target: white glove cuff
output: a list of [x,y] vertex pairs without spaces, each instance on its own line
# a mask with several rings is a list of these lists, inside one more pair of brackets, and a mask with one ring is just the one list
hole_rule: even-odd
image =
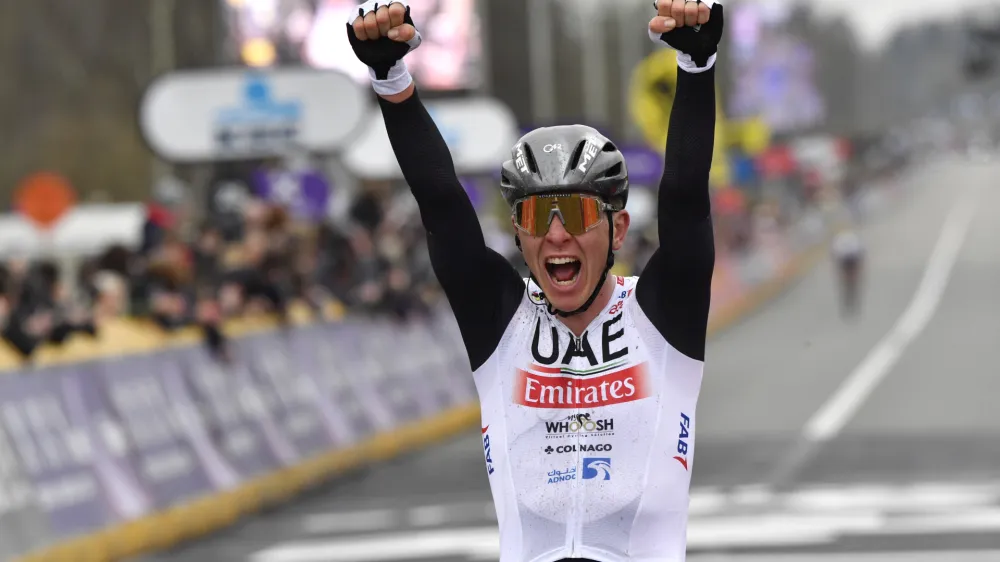
[[677,60],[679,68],[689,73],[694,74],[702,73],[714,67],[717,57],[717,53],[710,56],[707,63],[704,67],[698,67],[697,65],[690,56],[684,53],[678,52],[677,55]]
[[387,78],[384,80],[378,80],[374,71],[369,67],[369,73],[373,87],[376,93],[383,96],[395,95],[403,92],[413,83],[413,79],[409,73],[406,65],[403,60],[399,60],[389,71]]

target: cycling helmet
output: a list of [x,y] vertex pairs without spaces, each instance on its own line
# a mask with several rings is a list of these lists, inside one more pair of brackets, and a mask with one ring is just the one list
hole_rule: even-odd
[[615,144],[591,127],[580,125],[540,128],[523,136],[512,149],[512,158],[503,164],[501,179],[501,189],[506,202],[512,206],[520,199],[533,195],[564,192],[590,193],[598,196],[617,210],[623,210],[627,202],[629,184],[627,168],[624,157]]
[[[501,189],[504,199],[512,208],[517,201],[530,196],[557,193],[586,193],[598,196],[617,211],[624,210],[627,203],[629,186],[627,168],[624,157],[616,145],[595,129],[584,125],[542,127],[522,137],[512,149],[512,158],[503,164],[501,175]],[[609,227],[609,247],[605,271],[587,301],[574,311],[560,311],[547,304],[550,313],[566,317],[574,316],[585,311],[594,303],[615,260],[612,248],[613,231]],[[530,277],[540,289],[541,285],[532,273]],[[612,211],[608,211],[608,222],[612,224]],[[521,248],[519,236],[515,235],[517,246]],[[543,300],[546,296],[540,292],[540,296]]]

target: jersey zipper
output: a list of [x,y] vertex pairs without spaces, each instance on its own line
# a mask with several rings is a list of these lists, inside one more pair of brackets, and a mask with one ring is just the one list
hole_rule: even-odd
[[[581,449],[583,441],[582,436],[578,434],[574,437],[575,445],[574,449],[575,465],[580,467],[577,476],[573,481],[573,491],[572,495],[573,499],[571,512],[567,520],[567,530],[569,537],[571,557],[577,557],[581,556],[577,549],[579,541],[580,524],[578,518],[581,500],[580,496],[583,490],[582,481],[583,472],[582,461],[583,457]],[[583,347],[582,341],[588,330],[585,330],[580,336],[576,336],[571,330],[570,334],[574,339],[577,352],[581,352]],[[575,415],[579,415],[583,412],[579,406],[573,409]]]

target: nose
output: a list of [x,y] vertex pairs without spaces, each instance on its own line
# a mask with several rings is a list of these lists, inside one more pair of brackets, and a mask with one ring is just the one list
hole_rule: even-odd
[[561,218],[556,214],[551,220],[546,237],[552,244],[562,244],[567,242],[573,237],[565,228]]

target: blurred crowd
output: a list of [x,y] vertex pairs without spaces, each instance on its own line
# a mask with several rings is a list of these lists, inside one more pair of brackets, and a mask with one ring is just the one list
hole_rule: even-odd
[[184,229],[184,204],[158,201],[148,204],[139,247],[113,246],[80,264],[75,277],[68,281],[55,262],[14,259],[0,267],[0,310],[5,326],[2,336],[27,359],[42,344],[63,342],[73,333],[96,335],[103,321],[122,316],[149,318],[165,331],[194,326],[203,330],[207,344],[223,359],[229,356],[224,320],[254,313],[270,313],[287,323],[291,303],[302,303],[319,315],[334,300],[356,314],[381,315],[404,319],[429,312],[441,298],[426,253],[423,230],[412,202],[403,191],[390,189],[386,184],[369,184],[355,197],[348,212],[349,219],[342,222],[305,220],[293,215],[288,208],[253,196],[243,203],[236,218],[207,217],[196,229]]
[[[81,263],[68,280],[55,262],[12,259],[0,266],[0,313],[4,339],[28,359],[40,345],[62,343],[73,334],[94,336],[106,320],[123,316],[148,318],[167,331],[194,326],[201,330],[209,347],[223,360],[230,356],[223,321],[251,313],[272,313],[286,323],[292,302],[318,314],[335,301],[354,314],[406,319],[430,313],[444,299],[432,272],[416,204],[402,182],[365,182],[347,205],[346,216],[333,220],[298,216],[288,207],[251,195],[232,214],[202,217],[200,226],[190,229],[186,206],[169,199],[148,203],[139,247],[113,246]],[[862,142],[833,183],[805,166],[792,165],[783,173],[712,191],[719,256],[751,252],[762,224],[786,228],[807,210],[832,197],[849,199],[860,186],[905,164],[901,157],[872,158]],[[625,247],[618,253],[615,274],[637,275],[657,245],[655,220],[637,221]],[[526,275],[503,204],[479,209],[488,244]],[[645,199],[655,205],[655,192]]]

